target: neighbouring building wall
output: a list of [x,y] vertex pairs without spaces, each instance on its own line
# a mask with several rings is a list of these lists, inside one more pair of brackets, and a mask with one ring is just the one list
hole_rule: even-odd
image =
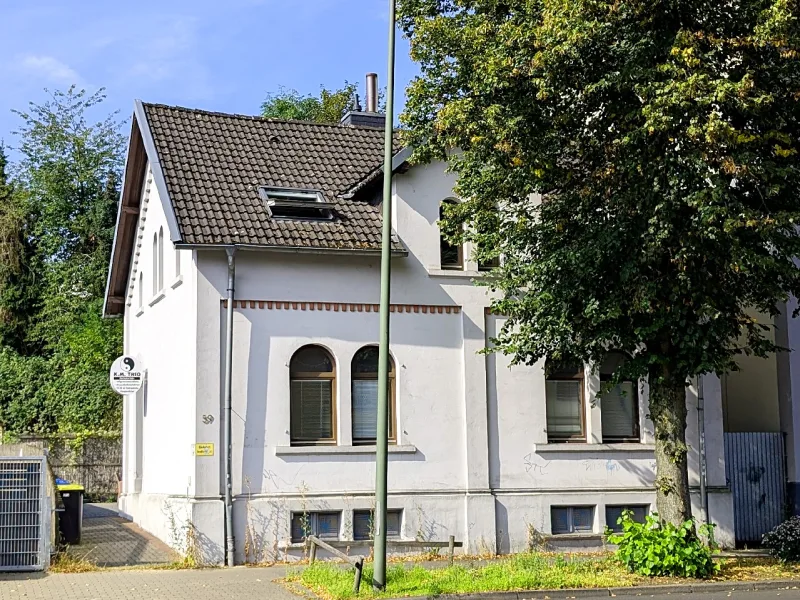
[[176,251],[171,241],[163,206],[148,168],[141,204],[136,246],[133,257],[125,316],[124,352],[140,358],[146,370],[146,381],[139,393],[124,399],[124,459],[123,494],[120,500],[121,511],[148,530],[170,543],[177,544],[175,538],[186,516],[176,513],[171,498],[185,498],[196,494],[192,467],[193,436],[196,387],[195,358],[195,269],[191,251]]
[[800,438],[798,434],[800,430],[800,319],[793,317],[794,311],[798,309],[797,298],[793,298],[780,308],[780,313],[776,318],[776,344],[786,350],[777,352],[778,393],[779,401],[780,431],[784,433],[786,458],[788,503],[790,512],[795,515],[800,514]]

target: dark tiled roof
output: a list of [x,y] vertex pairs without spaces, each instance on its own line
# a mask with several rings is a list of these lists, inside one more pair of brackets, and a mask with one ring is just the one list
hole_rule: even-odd
[[[276,120],[209,112],[144,103],[144,109],[175,213],[182,241],[189,244],[239,244],[329,249],[377,250],[381,242],[381,209],[359,196],[349,199],[338,197],[380,167],[383,157],[384,133],[382,129]],[[337,219],[331,223],[272,219],[258,193],[261,186],[319,190],[334,205]],[[393,235],[394,250],[403,250],[402,243]]]

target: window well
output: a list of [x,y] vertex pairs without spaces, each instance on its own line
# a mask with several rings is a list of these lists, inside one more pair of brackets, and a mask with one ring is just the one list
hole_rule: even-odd
[[322,221],[332,221],[334,218],[333,205],[325,201],[324,197],[320,191],[282,188],[259,187],[259,196],[265,201],[267,209],[271,217],[276,219]]

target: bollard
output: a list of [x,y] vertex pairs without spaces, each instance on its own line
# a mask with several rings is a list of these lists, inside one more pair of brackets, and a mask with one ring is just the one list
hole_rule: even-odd
[[316,554],[317,546],[312,540],[310,543],[309,562],[312,566],[314,563],[316,558]]
[[449,566],[453,566],[454,560],[455,536],[450,534],[449,539],[448,551],[449,553]]
[[363,563],[363,559],[359,559],[355,564],[354,592],[354,594],[358,594],[359,592],[362,577]]

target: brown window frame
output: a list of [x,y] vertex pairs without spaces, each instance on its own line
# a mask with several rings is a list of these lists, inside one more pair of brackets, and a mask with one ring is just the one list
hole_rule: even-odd
[[[639,443],[641,440],[641,435],[639,413],[640,408],[639,397],[639,390],[638,381],[628,380],[624,380],[623,382],[631,383],[633,390],[633,397],[634,431],[631,436],[605,436],[602,431],[602,396],[600,405],[601,415],[601,434],[603,443]],[[605,375],[600,372],[599,377],[602,385],[605,382],[610,381],[612,376]],[[617,353],[629,358],[626,353],[616,350],[612,350],[607,354]]]
[[[289,363],[289,380],[290,424],[290,446],[302,446],[337,445],[337,407],[336,384],[336,362],[331,352],[326,348],[318,344],[307,344],[297,349],[293,354]],[[331,429],[332,437],[315,440],[298,440],[293,438],[292,433],[291,413],[292,409],[291,406],[292,400],[291,389],[293,381],[317,381],[320,380],[331,380]],[[295,356],[303,350],[309,348],[317,348],[325,353],[331,362],[332,366],[331,372],[314,372],[292,371],[291,366]]]
[[[388,441],[391,445],[396,443],[396,429],[395,425],[396,419],[396,373],[394,360],[390,353],[389,358],[389,408]],[[358,380],[378,380],[378,373],[356,373],[354,369],[355,361],[358,354],[363,350],[369,348],[375,348],[378,346],[372,345],[366,345],[358,349],[351,360],[351,430],[353,426],[353,421],[352,416],[354,411],[353,404],[354,393],[353,395],[354,382]],[[367,438],[356,438],[353,431],[352,440],[353,445],[375,445],[378,440]]]
[[[455,245],[451,244],[445,240],[439,229],[439,238],[440,268],[443,270],[464,270],[464,248],[463,244]],[[446,244],[456,249],[458,254],[457,263],[453,263],[445,264],[442,259],[442,246]],[[439,220],[442,220],[442,206],[445,204],[457,205],[457,201],[453,199],[444,199],[439,206]]]
[[497,256],[487,262],[480,262],[478,265],[478,270],[483,272],[487,271],[491,271],[496,268],[500,267],[500,258],[501,257]]
[[[545,381],[580,381],[580,407],[581,433],[569,435],[551,434],[548,427],[547,434],[547,439],[548,443],[587,443],[586,420],[585,378],[586,367],[580,362],[580,373],[569,377],[559,377],[547,375],[547,371],[550,365],[559,366],[548,359],[545,368]],[[547,397],[545,391],[545,405],[546,413],[545,418],[547,423]]]

